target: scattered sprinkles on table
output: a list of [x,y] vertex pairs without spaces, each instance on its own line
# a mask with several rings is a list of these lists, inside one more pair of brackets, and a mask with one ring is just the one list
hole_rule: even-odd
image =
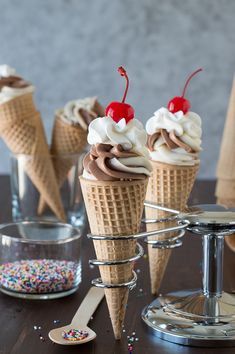
[[76,329],[71,329],[67,332],[62,332],[62,336],[65,340],[72,341],[79,341],[84,339],[88,337],[89,333],[87,331]]
[[37,260],[25,260],[6,263],[0,266],[0,286],[13,291],[27,293],[48,293],[64,291],[76,286],[77,280],[77,263],[70,261],[63,261],[48,259],[39,259]]
[[134,343],[139,341],[139,339],[140,338],[136,337],[136,332],[133,332],[131,336],[127,336],[128,346],[128,352],[129,354],[133,354]]
[[[136,336],[136,332],[134,330],[131,335],[127,335],[127,340],[128,346],[127,344],[128,354],[133,354],[133,350],[135,342],[138,342],[139,340],[140,339]],[[123,330],[124,334],[126,331],[124,327],[124,325],[122,325]]]

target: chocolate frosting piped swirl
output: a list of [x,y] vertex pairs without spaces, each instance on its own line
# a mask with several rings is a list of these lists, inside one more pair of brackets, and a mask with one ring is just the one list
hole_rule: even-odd
[[80,107],[79,112],[85,122],[88,127],[89,125],[92,121],[93,120],[98,117],[98,113],[96,113],[96,112],[92,110],[88,111],[82,108],[81,109]]
[[25,88],[31,86],[31,83],[27,81],[20,77],[16,76],[2,77],[0,75],[0,90],[4,87],[14,88],[18,89]]
[[99,103],[97,99],[96,98],[94,104],[92,108],[88,110],[84,108],[81,108],[78,110],[84,121],[87,125],[87,126],[96,118],[105,116],[105,110],[103,106]]
[[85,130],[88,130],[88,127],[93,120],[99,117],[105,117],[105,110],[102,105],[98,102],[97,98],[91,98],[87,97],[87,98],[70,101],[66,104],[64,108],[57,111],[57,116],[61,118],[63,121],[72,125],[79,126]]
[[92,145],[89,153],[85,157],[83,162],[84,168],[88,173],[92,175],[98,180],[108,181],[127,180],[138,180],[147,178],[145,174],[141,174],[133,173],[117,170],[110,164],[110,159],[115,158],[121,158],[136,157],[140,156],[133,152],[122,149],[124,148],[119,144],[114,146],[110,144],[105,144],[99,143],[101,144]]
[[173,150],[177,148],[181,148],[185,150],[186,152],[190,153],[194,153],[195,151],[188,145],[183,142],[182,142],[180,138],[176,136],[174,131],[171,131],[169,134],[166,129],[161,129],[160,131],[155,133],[151,135],[148,135],[147,146],[150,151],[154,151],[154,145],[157,140],[161,137],[162,137],[165,143],[170,150]]

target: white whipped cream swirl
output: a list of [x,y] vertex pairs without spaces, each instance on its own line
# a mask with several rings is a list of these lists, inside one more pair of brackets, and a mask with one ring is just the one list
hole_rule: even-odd
[[185,114],[181,111],[172,114],[167,108],[162,107],[154,113],[154,116],[149,119],[146,124],[146,132],[150,135],[160,132],[161,129],[165,129],[168,133],[173,132],[181,141],[189,146],[194,152],[188,152],[182,148],[170,149],[166,144],[164,140],[161,136],[157,139],[153,147],[154,151],[150,151],[150,156],[152,160],[175,165],[194,165],[199,163],[199,159],[198,154],[201,149],[201,138],[202,132],[201,123],[201,119],[199,115],[193,112],[189,112]]
[[81,114],[81,110],[85,110],[86,111],[92,116],[94,116],[93,108],[97,99],[97,97],[85,97],[87,98],[69,101],[64,107],[63,109],[57,111],[56,113],[65,121],[71,124],[79,125],[86,131],[88,130],[88,126],[83,117]]
[[[106,144],[110,144],[114,146],[119,144],[126,150],[136,153],[139,156],[123,158],[113,158],[110,160],[110,164],[115,170],[139,174],[146,174],[146,176],[150,176],[152,169],[151,163],[149,161],[149,155],[148,150],[146,147],[147,135],[141,122],[136,119],[133,119],[127,123],[125,119],[121,119],[118,123],[114,122],[112,118],[108,117],[104,117],[102,118],[98,118],[92,121],[89,126],[88,141],[89,144],[93,145],[101,143]],[[89,179],[89,177],[85,170],[84,177]],[[90,178],[94,179],[92,175]]]
[[[16,88],[5,86],[3,86],[0,90],[0,104],[8,101],[18,96],[25,95],[23,94],[34,92],[34,88],[35,89],[33,85],[28,86],[23,88]],[[7,65],[0,65],[0,79],[1,81],[1,77],[6,78],[12,76],[20,76],[16,74],[16,70]]]

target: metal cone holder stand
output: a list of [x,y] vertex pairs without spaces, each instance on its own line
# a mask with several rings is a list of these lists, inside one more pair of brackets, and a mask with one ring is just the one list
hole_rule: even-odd
[[[120,236],[104,235],[105,236],[99,235],[88,234],[87,237],[93,240],[103,240],[107,241],[118,240],[137,240],[143,238],[146,240],[144,241],[151,243],[153,247],[162,248],[173,248],[178,247],[182,245],[182,241],[180,240],[184,235],[185,231],[185,227],[190,223],[184,221],[182,224],[175,227],[171,227],[163,230],[156,230],[129,235]],[[125,264],[137,261],[140,258],[144,255],[144,251],[142,246],[137,242],[137,246],[136,253],[133,257],[126,259],[112,261],[106,260],[103,261],[95,259],[89,261],[89,264],[97,266],[108,266]],[[102,282],[101,278],[94,279],[92,282],[92,285],[103,288],[112,288],[129,287],[130,290],[134,288],[136,284],[137,278],[137,274],[133,270],[133,278],[129,282],[116,284],[107,284]],[[163,233],[166,234],[173,231],[177,232],[176,236],[172,238],[166,238],[166,240],[156,241],[148,241],[146,237],[158,235]],[[156,222],[160,222],[165,220],[161,219]]]
[[203,256],[203,274],[202,289],[197,291],[192,291],[184,290],[159,297],[143,310],[142,317],[145,322],[156,336],[174,343],[186,345],[211,347],[216,346],[235,346],[235,297],[231,294],[223,292],[223,267],[224,237],[235,233],[235,209],[225,209],[223,206],[213,205],[201,205],[189,208],[188,213],[182,213],[178,211],[173,211],[179,224],[189,223],[184,227],[193,234],[202,238]]
[[[223,292],[222,288],[223,278],[223,263],[224,237],[233,234],[235,230],[235,209],[226,209],[217,205],[202,205],[191,207],[185,213],[146,202],[144,206],[166,211],[171,214],[168,218],[155,220],[144,220],[145,223],[157,223],[175,220],[177,226],[125,236],[117,236],[87,235],[94,240],[124,240],[145,238],[146,242],[154,247],[164,249],[182,246],[182,238],[186,230],[195,235],[202,237],[203,251],[203,286],[201,290],[195,291],[182,290],[182,291],[160,296],[144,309],[141,317],[155,335],[165,340],[179,344],[197,346],[235,346],[235,299],[234,295]],[[135,261],[143,255],[143,249],[137,242],[137,251],[135,257],[116,261],[110,261],[90,260],[90,264],[107,266],[119,264],[124,264]],[[93,280],[92,284],[98,287],[106,288],[127,287],[131,289],[135,286],[137,279],[137,274],[133,270],[133,277],[129,282],[120,284],[104,284],[100,278]],[[162,234],[166,234],[166,239],[159,241],[149,241],[148,237]],[[166,233],[177,232],[175,237],[168,238]]]

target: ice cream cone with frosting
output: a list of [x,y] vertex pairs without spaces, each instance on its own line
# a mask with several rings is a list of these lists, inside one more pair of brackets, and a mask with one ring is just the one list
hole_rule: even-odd
[[[112,102],[106,109],[106,116],[102,118],[97,118],[90,123],[88,137],[88,141],[91,146],[90,151],[84,159],[84,172],[80,180],[89,222],[92,234],[104,236],[108,235],[117,236],[122,235],[127,236],[139,231],[148,180],[151,170],[151,165],[149,161],[148,151],[145,145],[147,141],[147,135],[142,125],[134,116],[134,109],[125,102],[126,89],[123,102]],[[93,240],[97,258],[101,261],[114,261],[127,259],[136,255],[136,240],[117,240],[103,240]],[[120,339],[122,330],[129,290],[127,287],[105,288],[105,294],[114,333],[116,339]],[[128,282],[133,278],[133,262],[121,265],[105,265],[99,266],[102,282],[113,286]],[[124,68],[118,68],[121,75],[126,77],[128,86],[128,79]]]
[[10,150],[15,154],[22,154],[27,155],[25,159],[25,171],[33,183],[45,200],[60,221],[65,221],[65,216],[54,171],[52,162],[50,158],[49,151],[40,114],[37,110],[34,103],[33,98],[34,86],[17,75],[16,76],[15,70],[6,65],[0,66],[0,135]]
[[[63,108],[56,111],[53,129],[51,147],[50,151],[59,188],[62,186],[71,168],[77,161],[76,154],[83,152],[87,144],[88,126],[92,120],[98,117],[103,117],[105,114],[105,110],[98,101],[96,97],[87,97],[87,98],[70,101]],[[38,208],[39,215],[44,212],[46,205],[45,201],[41,196]]]
[[[201,148],[201,118],[195,113],[189,111],[190,105],[189,101],[184,98],[184,94],[188,83],[192,76],[187,81],[182,96],[173,98],[169,103],[167,108],[161,108],[155,112],[153,117],[148,120],[146,125],[146,129],[148,136],[147,146],[149,150],[153,171],[148,184],[146,200],[152,202],[174,209],[183,211],[186,207],[187,201],[191,192],[199,167],[199,159],[198,155]],[[153,248],[150,244],[148,248],[151,285],[151,290],[153,294],[157,294],[159,290],[171,253],[171,249],[163,249]],[[160,219],[170,215],[165,212],[145,207],[146,219]],[[167,223],[153,224],[147,224],[147,230],[150,231],[155,229],[173,226],[172,222]],[[157,240],[175,236],[175,233],[158,235],[148,239]]]

